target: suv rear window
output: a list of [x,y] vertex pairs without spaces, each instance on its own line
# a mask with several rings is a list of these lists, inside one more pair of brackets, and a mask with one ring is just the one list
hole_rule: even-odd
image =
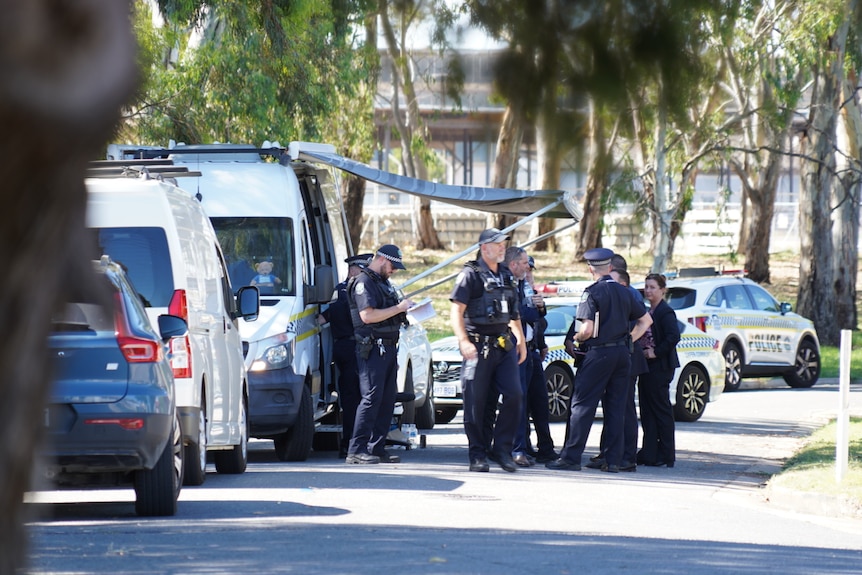
[[98,255],[109,255],[111,259],[121,265],[137,291],[141,296],[146,307],[168,307],[174,291],[173,276],[167,240],[164,229],[156,227],[129,227],[127,228],[99,228],[95,230],[98,235],[98,244],[101,251]]
[[685,309],[695,305],[696,295],[696,291],[690,288],[676,287],[669,287],[666,292],[665,299],[669,306],[675,310]]

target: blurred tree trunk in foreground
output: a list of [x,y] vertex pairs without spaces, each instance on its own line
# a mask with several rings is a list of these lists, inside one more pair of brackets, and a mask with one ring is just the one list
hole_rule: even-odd
[[[111,0],[78,0],[60,3],[49,0],[0,0],[0,112],[0,171],[4,208],[0,213],[0,256],[4,281],[0,283],[0,366],[4,375],[0,387],[0,481],[0,574],[12,574],[25,567],[27,544],[23,495],[31,485],[33,456],[42,437],[42,413],[50,385],[50,359],[45,342],[49,332],[51,314],[70,290],[86,289],[91,282],[84,223],[86,193],[83,182],[87,161],[99,156],[120,114],[120,107],[134,90],[136,69],[128,3]],[[33,282],[35,266],[39,269],[37,282]]]

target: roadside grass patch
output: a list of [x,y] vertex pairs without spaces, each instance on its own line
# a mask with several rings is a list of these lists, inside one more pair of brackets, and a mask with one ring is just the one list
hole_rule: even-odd
[[848,469],[841,483],[836,482],[836,422],[833,421],[814,432],[806,441],[803,447],[786,462],[781,472],[770,479],[770,486],[781,487],[789,489],[837,496],[847,502],[848,507],[862,510],[862,417],[851,417],[849,429],[849,458]]

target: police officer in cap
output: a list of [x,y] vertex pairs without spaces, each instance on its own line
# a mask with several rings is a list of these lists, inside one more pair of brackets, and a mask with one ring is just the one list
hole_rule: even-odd
[[344,459],[347,455],[348,444],[353,433],[356,411],[361,397],[360,393],[359,376],[355,351],[355,338],[347,290],[348,281],[369,264],[375,254],[368,253],[351,256],[344,260],[348,265],[347,278],[336,286],[337,299],[321,314],[321,323],[330,322],[334,360],[339,372],[338,383],[338,397],[342,415],[342,437],[338,456]]
[[[464,424],[469,446],[470,471],[485,472],[489,470],[487,458],[497,461],[504,470],[513,472],[518,469],[511,456],[515,435],[520,423],[523,400],[518,367],[528,356],[519,314],[519,298],[516,279],[504,263],[507,236],[494,227],[483,231],[479,238],[480,251],[478,260],[467,262],[458,277],[450,299],[452,303],[450,315],[453,330],[463,357],[461,380],[463,395]],[[502,395],[502,404],[495,423],[494,413],[498,395]]]
[[566,348],[571,353],[574,347],[586,347],[586,354],[575,376],[569,428],[565,445],[558,460],[546,464],[546,468],[558,470],[581,470],[581,458],[595,415],[599,400],[603,400],[604,427],[606,427],[606,461],[601,470],[611,472],[619,472],[623,449],[623,434],[625,403],[631,362],[630,351],[631,342],[640,338],[652,322],[650,315],[637,305],[627,288],[616,282],[610,275],[610,263],[614,252],[605,248],[594,248],[584,254],[595,282],[585,290],[586,299],[578,306],[577,319],[581,321],[581,328],[571,339],[567,337]]
[[378,250],[367,267],[350,280],[348,287],[350,301],[352,324],[356,334],[356,351],[361,397],[357,410],[353,433],[345,462],[356,464],[399,463],[400,458],[383,450],[393,414],[397,390],[397,344],[401,325],[406,323],[406,311],[413,303],[407,299],[401,300],[388,279],[393,272],[404,269],[401,250],[396,245],[383,245]]

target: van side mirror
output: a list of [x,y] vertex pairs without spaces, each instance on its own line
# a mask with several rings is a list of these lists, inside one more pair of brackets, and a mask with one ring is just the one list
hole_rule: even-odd
[[304,285],[306,297],[304,304],[313,304],[330,303],[335,286],[334,282],[332,266],[323,264],[314,266],[314,285]]
[[236,298],[238,315],[247,321],[254,321],[259,317],[260,303],[260,294],[257,286],[243,286],[237,292]]
[[177,316],[164,314],[158,316],[158,330],[163,342],[166,342],[172,338],[184,336],[188,330],[187,321]]

